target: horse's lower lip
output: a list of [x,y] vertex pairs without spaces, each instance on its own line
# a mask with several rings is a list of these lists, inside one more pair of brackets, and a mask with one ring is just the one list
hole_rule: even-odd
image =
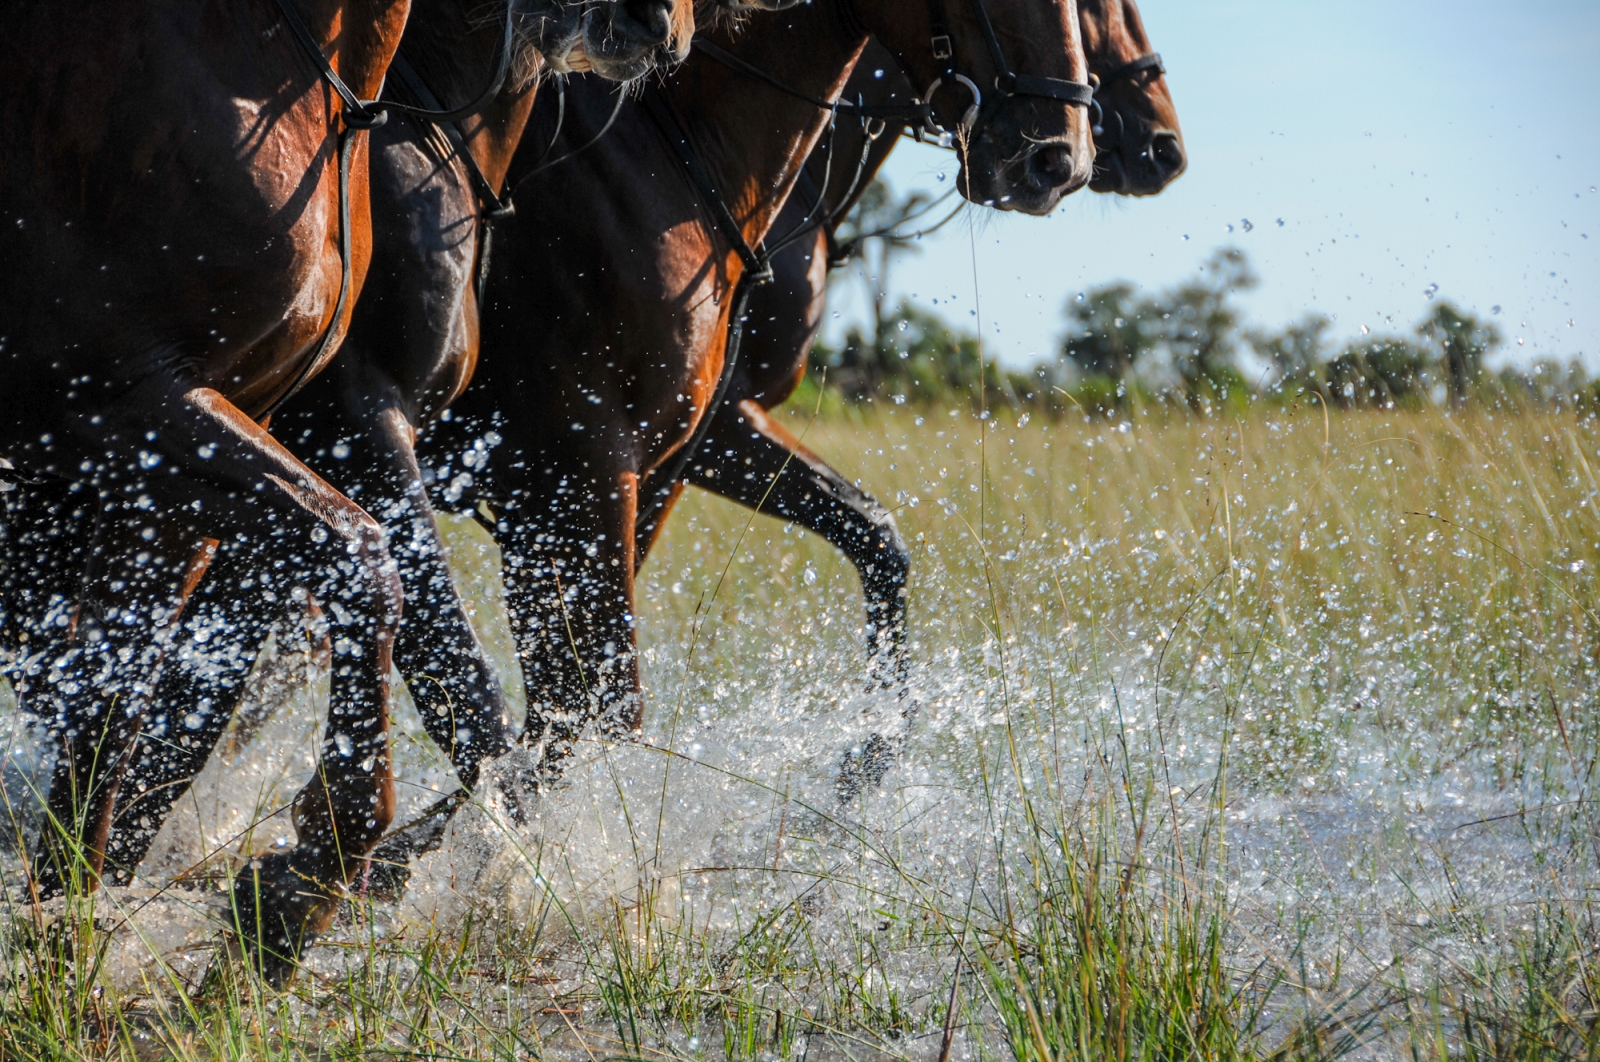
[[569,50],[565,57],[565,64],[571,72],[587,72],[591,70],[592,66],[587,55],[585,42],[580,38]]

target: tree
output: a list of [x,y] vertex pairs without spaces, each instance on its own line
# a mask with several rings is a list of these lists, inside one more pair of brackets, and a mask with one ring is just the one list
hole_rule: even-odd
[[1323,391],[1328,347],[1326,335],[1332,324],[1330,319],[1320,314],[1310,314],[1274,333],[1255,331],[1248,334],[1248,340],[1257,355],[1273,364],[1279,373],[1278,388],[1297,386],[1319,391]]
[[925,211],[930,201],[926,193],[916,192],[900,199],[885,180],[878,178],[870,184],[847,218],[839,227],[831,254],[830,267],[843,260],[859,257],[861,265],[858,274],[866,287],[872,313],[872,344],[882,354],[889,318],[887,303],[891,265],[901,256],[921,252],[914,236],[901,231],[902,227]]
[[1234,362],[1238,347],[1240,315],[1232,300],[1235,294],[1254,288],[1259,283],[1244,252],[1236,248],[1220,248],[1202,266],[1199,275],[1160,297],[1150,308],[1160,314],[1152,323],[1160,345],[1166,350],[1192,408],[1201,408],[1206,391],[1224,388],[1239,377]]
[[1425,397],[1429,384],[1430,368],[1436,362],[1427,350],[1404,338],[1378,336],[1351,346],[1325,367],[1326,395],[1341,408],[1365,406],[1391,407],[1397,404],[1416,404]]
[[1418,327],[1418,333],[1423,339],[1432,343],[1441,355],[1446,367],[1446,376],[1451,404],[1459,408],[1465,405],[1472,387],[1481,373],[1484,356],[1501,343],[1501,335],[1495,326],[1460,310],[1448,301],[1441,301],[1434,310]]
[[1069,301],[1066,307],[1068,329],[1061,345],[1062,356],[1074,364],[1081,375],[1087,377],[1103,377],[1120,383],[1126,379],[1137,363],[1155,345],[1144,320],[1150,309],[1144,300],[1137,298],[1133,285],[1122,282],[1094,289]]
[[[981,365],[978,337],[956,329],[937,314],[902,300],[881,322],[881,335],[875,339],[867,336],[858,328],[849,329],[842,347],[835,352],[819,345],[813,350],[813,364],[827,367],[829,380],[848,400],[863,401],[886,396],[898,400],[915,399],[930,401],[954,395],[975,396]],[[983,367],[990,391],[1002,390],[1007,382],[994,364]]]

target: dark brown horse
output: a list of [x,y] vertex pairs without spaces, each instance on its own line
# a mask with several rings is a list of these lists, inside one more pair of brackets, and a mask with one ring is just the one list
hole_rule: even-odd
[[[0,187],[6,278],[0,305],[5,387],[0,392],[0,449],[15,483],[6,576],[8,623],[29,639],[16,685],[29,707],[53,719],[62,742],[35,868],[39,895],[100,879],[115,806],[184,604],[217,550],[252,558],[240,587],[266,603],[305,583],[330,607],[337,637],[332,706],[317,775],[294,803],[298,844],[254,863],[234,894],[242,930],[275,980],[332,915],[341,889],[387,826],[394,806],[387,737],[392,642],[400,613],[400,579],[377,522],[285,450],[255,422],[319,370],[337,348],[372,252],[364,130],[382,120],[372,106],[409,11],[405,0],[259,0],[223,10],[191,0],[138,5],[94,4],[63,18],[57,4],[18,3],[8,28],[14,58],[0,69]],[[554,7],[535,13],[537,38],[556,54],[600,67],[640,50],[610,23],[589,29]],[[39,529],[76,512],[87,534],[51,552]],[[17,589],[31,574],[19,564],[54,552],[33,594]]]
[[[414,452],[414,438],[470,380],[478,356],[478,283],[488,267],[494,229],[512,214],[507,175],[534,101],[539,56],[523,55],[520,75],[483,112],[458,124],[403,117],[371,134],[374,262],[338,360],[274,416],[273,431],[316,470],[372,512],[387,532],[408,599],[396,636],[393,655],[431,737],[450,757],[465,788],[444,798],[424,820],[428,828],[380,850],[369,883],[387,884],[406,857],[436,839],[447,817],[477,784],[480,764],[506,752],[515,738],[501,683],[470,624],[443,557],[434,515]],[[115,881],[129,881],[171,806],[199,771],[227,724],[259,647],[281,610],[265,608],[248,593],[254,565],[217,562],[203,585],[190,626],[203,644],[165,674],[138,773],[139,789],[119,800],[109,853]],[[471,97],[496,62],[494,35],[475,25],[472,0],[416,0],[390,81],[392,91],[426,108]],[[585,13],[587,68],[611,80],[630,80],[683,55],[694,30],[690,0],[623,0]],[[566,69],[571,52],[548,44],[555,69]],[[517,814],[521,787],[501,785],[511,809]]]
[[[911,559],[889,513],[871,496],[794,439],[767,412],[788,399],[804,375],[808,355],[824,319],[827,269],[840,261],[835,228],[876,175],[897,142],[899,129],[869,121],[841,121],[830,157],[815,152],[798,193],[789,200],[774,229],[789,231],[817,213],[829,219],[809,238],[793,244],[773,257],[774,281],[752,294],[741,356],[724,400],[696,457],[687,467],[684,481],[813,530],[846,555],[859,574],[866,603],[868,648],[880,682],[899,686],[905,673],[906,580]],[[1154,195],[1182,171],[1185,159],[1175,108],[1133,0],[1079,0],[1078,9],[1091,77],[1097,79],[1094,190],[1131,195]],[[889,52],[870,44],[843,95],[881,107],[918,98],[918,92],[898,71]],[[839,781],[842,797],[882,778],[894,741],[876,736],[849,757]],[[641,556],[658,527],[641,528]]]
[[[921,0],[817,0],[752,22],[740,35],[712,32],[715,42],[783,86],[779,88],[696,52],[666,84],[623,106],[610,135],[561,170],[530,184],[524,202],[560,205],[533,218],[525,209],[496,251],[477,377],[427,443],[423,457],[435,480],[465,487],[458,503],[484,515],[502,545],[511,610],[531,706],[524,741],[540,745],[546,776],[556,774],[584,725],[596,718],[613,737],[638,731],[642,709],[633,616],[639,518],[651,511],[725,379],[727,325],[747,287],[740,280],[763,266],[760,244],[826,124],[827,112],[807,100],[835,98],[872,33],[918,83],[953,86],[935,93],[935,111],[967,136],[961,185],[971,197],[1041,213],[1090,177],[1087,93],[1064,87],[1085,77],[1073,5],[964,2],[924,6]],[[562,141],[582,145],[610,120],[612,101],[596,90],[573,86]],[[999,85],[979,110],[957,84]]]
[[358,104],[377,93],[408,13],[407,0],[300,0],[301,27],[269,0],[220,6],[190,0],[74,7],[37,0],[10,6],[7,62],[0,67],[1,322],[6,339],[0,409],[0,450],[26,480],[81,498],[93,529],[81,582],[94,607],[78,609],[72,647],[21,690],[58,718],[62,742],[36,867],[42,895],[75,878],[92,885],[101,871],[113,804],[183,600],[205,567],[200,539],[269,544],[344,611],[345,670],[334,678],[334,705],[319,774],[296,803],[299,845],[264,865],[241,886],[275,946],[316,930],[332,911],[334,894],[384,828],[392,801],[386,743],[390,644],[400,610],[399,585],[377,524],[268,436],[255,420],[332,352],[370,258],[364,138],[344,130],[374,120],[334,91],[321,57]]

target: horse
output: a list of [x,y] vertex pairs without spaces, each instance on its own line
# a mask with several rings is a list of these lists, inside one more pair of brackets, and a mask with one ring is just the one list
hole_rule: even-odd
[[[799,442],[768,413],[790,397],[804,376],[808,355],[824,320],[827,272],[849,258],[850,249],[838,246],[837,226],[870,184],[896,144],[901,131],[868,119],[840,124],[830,154],[814,151],[798,193],[790,198],[774,228],[784,232],[803,224],[808,214],[827,218],[810,238],[794,242],[772,257],[774,280],[752,294],[740,361],[703,444],[682,481],[796,524],[820,535],[852,561],[865,597],[868,652],[879,686],[905,688],[906,585],[911,557],[885,507]],[[1134,0],[1079,0],[1078,11],[1090,74],[1095,84],[1095,164],[1089,187],[1094,191],[1138,196],[1156,194],[1183,171],[1185,163],[1181,132],[1159,56],[1153,52]],[[869,45],[843,95],[886,111],[919,95],[893,64],[893,56],[875,42]],[[837,779],[839,797],[847,802],[863,789],[875,787],[892,761],[896,738],[874,735],[847,755]],[[638,549],[642,561],[660,522],[640,531]]]
[[609,739],[639,734],[643,709],[633,617],[638,528],[651,520],[718,404],[738,352],[728,324],[742,318],[752,284],[766,278],[770,255],[760,248],[870,36],[876,34],[932,101],[918,111],[956,130],[964,147],[959,185],[971,199],[1040,214],[1089,179],[1088,90],[1074,6],[971,0],[955,10],[903,0],[816,0],[751,22],[739,36],[714,26],[669,81],[617,106],[581,85],[569,92],[562,141],[593,145],[558,171],[531,182],[536,202],[562,202],[560,210],[519,216],[495,251],[476,378],[424,441],[424,460],[436,485],[452,484],[451,496],[435,499],[476,515],[501,544],[510,612],[530,701],[523,741],[535,750],[537,785],[553,783],[588,723]]
[[[628,82],[681,58],[694,31],[691,0],[622,0],[588,10],[575,46],[534,38],[514,81],[481,112],[457,124],[410,118],[388,123],[372,133],[371,187],[375,268],[357,305],[338,360],[275,414],[272,430],[321,475],[364,504],[386,530],[408,602],[395,634],[394,661],[432,738],[449,756],[463,786],[440,800],[410,830],[374,850],[364,886],[381,894],[403,883],[407,858],[436,844],[448,819],[477,785],[480,765],[512,749],[514,734],[501,682],[469,622],[443,558],[438,529],[416,462],[413,439],[470,380],[477,354],[479,283],[489,267],[492,230],[514,212],[508,173],[534,103],[543,53],[546,71],[562,75],[588,70],[610,81]],[[242,562],[212,564],[191,628],[205,643],[165,673],[156,700],[163,710],[147,735],[134,790],[118,801],[108,854],[115,882],[130,882],[168,812],[201,768],[230,721],[252,664],[280,610],[265,609],[247,593],[256,566]],[[415,0],[388,89],[410,102],[437,110],[440,99],[466,98],[495,62],[492,35],[475,26],[469,0]],[[520,788],[504,783],[499,788],[515,818],[521,818]],[[161,740],[184,719],[180,742]]]
[[[308,468],[261,426],[281,402],[327,365],[346,330],[372,254],[365,134],[397,105],[374,103],[410,11],[409,0],[280,0],[220,8],[191,0],[93,5],[64,20],[55,4],[18,4],[10,26],[15,58],[0,69],[5,283],[0,305],[7,387],[0,395],[0,450],[12,513],[5,603],[26,658],[14,674],[25,705],[50,717],[62,742],[31,878],[37,899],[101,880],[114,809],[187,599],[221,550],[253,556],[252,597],[269,600],[307,582],[332,611],[339,659],[317,774],[293,802],[297,844],[252,862],[232,894],[238,929],[268,980],[285,981],[301,949],[331,921],[343,890],[392,819],[393,789],[388,760],[388,684],[402,588],[381,527],[360,507]],[[589,36],[581,17],[553,7],[533,12],[544,44],[580,62],[609,61],[613,48],[575,47]],[[40,525],[66,508],[82,516],[84,538],[43,549]],[[67,557],[39,580],[55,599],[17,589],[31,577],[16,561]],[[507,3],[499,68],[481,102],[497,92],[509,62],[514,5]],[[465,118],[482,102],[441,117]]]

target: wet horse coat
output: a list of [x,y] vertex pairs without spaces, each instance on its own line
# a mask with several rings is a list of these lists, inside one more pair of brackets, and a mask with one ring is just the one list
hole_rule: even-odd
[[[339,192],[345,106],[278,6],[266,1],[224,5],[188,0],[62,5],[35,0],[8,9],[9,58],[0,70],[0,326],[0,447],[31,503],[67,498],[91,526],[77,574],[85,609],[34,599],[33,629],[53,636],[58,622],[70,628],[70,649],[24,662],[17,685],[25,701],[56,721],[62,741],[36,868],[41,894],[78,880],[92,886],[102,868],[112,809],[179,614],[215,547],[267,550],[339,603],[348,655],[338,675],[319,775],[295,803],[299,842],[241,882],[247,937],[281,956],[331,917],[336,893],[386,826],[392,802],[387,753],[387,677],[401,594],[381,531],[366,514],[271,439],[254,420],[335,349],[370,256],[364,136],[350,138],[347,196]],[[351,91],[364,100],[377,92],[409,10],[406,0],[301,0],[307,36]],[[267,956],[269,972],[283,974],[281,959]]]
[[[470,625],[444,562],[434,518],[413,452],[413,438],[470,379],[477,357],[478,284],[489,263],[489,235],[510,211],[507,175],[534,100],[541,58],[528,49],[518,59],[519,75],[482,113],[454,124],[399,117],[372,133],[374,269],[354,314],[344,348],[333,366],[275,414],[272,431],[322,474],[368,508],[388,532],[408,602],[395,639],[395,660],[433,740],[450,755],[465,788],[476,786],[480,764],[507,751],[514,737],[500,682]],[[168,668],[157,697],[162,717],[148,736],[138,775],[139,789],[120,800],[109,850],[115,880],[130,881],[164,816],[201,767],[230,719],[257,650],[278,614],[248,592],[259,572],[247,557],[214,565],[190,625],[200,643],[186,647],[184,666]],[[686,0],[626,0],[571,12],[573,25],[564,33],[524,12],[519,28],[566,70],[580,40],[586,66],[611,79],[629,80],[676,56],[674,44],[692,36],[692,8]],[[477,93],[497,61],[498,27],[479,25],[464,0],[416,0],[388,90],[432,110]],[[439,802],[422,838],[387,844],[374,855],[381,866],[363,880],[382,884],[415,848],[424,847],[467,793],[461,790]],[[506,784],[501,791],[517,810],[518,787]]]
[[[539,740],[546,777],[557,773],[585,725],[596,718],[613,737],[638,731],[642,708],[632,615],[638,520],[655,478],[671,469],[711,402],[723,373],[728,317],[741,277],[760,260],[751,250],[765,236],[826,121],[826,112],[791,95],[751,86],[722,65],[694,55],[670,81],[623,108],[610,135],[564,169],[529,188],[532,202],[564,200],[562,210],[532,220],[525,211],[497,248],[477,377],[424,445],[436,478],[454,479],[468,454],[472,481],[458,502],[487,519],[505,554],[508,595],[530,700],[528,739]],[[940,70],[928,52],[928,11],[887,0],[853,5],[820,1],[753,20],[739,37],[716,34],[717,43],[782,78],[804,96],[832,98],[842,87],[871,31],[894,43],[914,77],[933,79]],[[968,156],[968,186],[1014,190],[1019,204],[1041,211],[1088,177],[1088,125],[1081,107],[1018,97],[987,112]],[[1064,79],[1083,77],[1075,14],[1070,7],[1008,5],[993,16],[1005,41],[1029,41],[1010,61]],[[563,140],[584,143],[606,122],[612,102],[574,85]],[[957,53],[975,76],[990,77],[975,13],[967,8],[956,28]]]
[[[773,228],[788,232],[819,213],[829,221],[773,257],[774,281],[752,294],[739,365],[703,445],[685,471],[684,481],[819,533],[848,557],[859,574],[866,603],[868,648],[881,682],[898,683],[904,672],[906,586],[910,557],[885,507],[787,432],[768,412],[788,399],[799,384],[824,317],[827,270],[841,263],[834,232],[892,152],[900,131],[893,119],[876,137],[868,138],[865,121],[841,120],[829,158],[819,149],[808,162],[806,176]],[[1134,0],[1079,0],[1078,8],[1090,73],[1102,82],[1097,91],[1096,159],[1092,190],[1132,195],[1156,194],[1183,171],[1184,155],[1175,109]],[[915,100],[921,95],[899,72],[889,51],[870,43],[842,95],[881,107]],[[876,781],[887,767],[892,739],[876,738],[846,762],[839,793],[847,798]],[[638,551],[643,558],[666,513],[640,530]]]

